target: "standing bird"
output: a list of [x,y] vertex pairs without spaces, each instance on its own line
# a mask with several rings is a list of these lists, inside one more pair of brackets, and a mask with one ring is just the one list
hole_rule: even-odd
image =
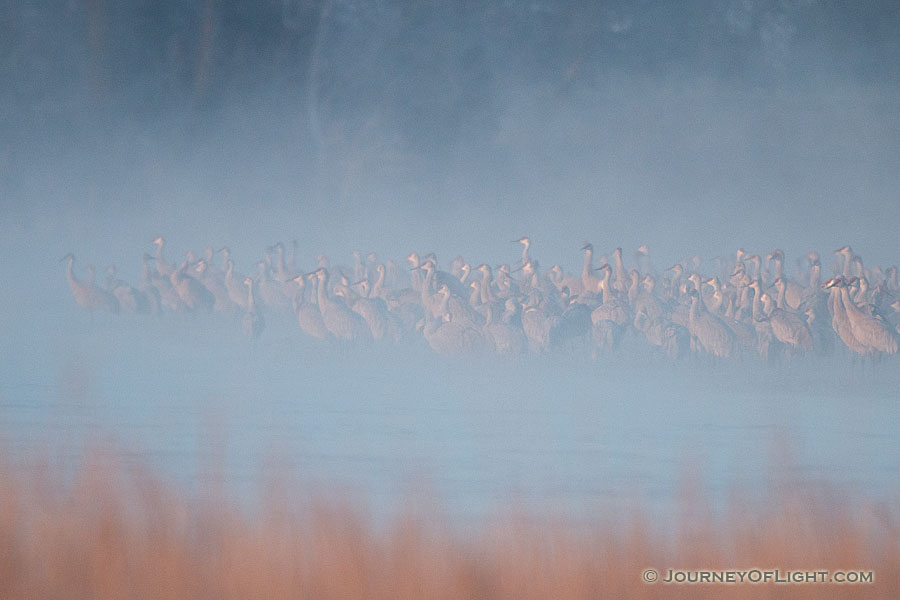
[[319,268],[314,272],[318,283],[317,292],[318,306],[327,329],[338,340],[371,341],[371,333],[368,326],[361,316],[355,313],[342,302],[337,302],[330,298],[328,291],[329,273],[326,268]]
[[486,345],[485,337],[475,326],[454,320],[454,315],[448,310],[448,305],[451,294],[447,286],[442,286],[437,293],[440,297],[440,316],[425,314],[425,324],[423,335],[430,346],[436,353],[449,356],[456,355],[477,353],[482,351]]
[[[330,335],[317,305],[306,300],[305,279],[310,279],[310,285],[315,285],[316,278],[314,273],[305,276],[300,274],[292,280],[297,284],[298,288],[293,301],[293,308],[297,316],[298,323],[302,331],[311,337],[322,340],[327,339]],[[315,292],[311,295],[315,298]]]
[[840,293],[841,278],[837,277],[827,281],[822,288],[829,290],[828,306],[832,316],[832,327],[842,341],[851,351],[861,355],[867,355],[867,348],[855,337],[847,314],[844,309]]
[[691,300],[689,316],[688,329],[691,335],[698,343],[701,348],[710,354],[720,357],[729,358],[734,354],[736,345],[733,332],[717,317],[702,309],[699,294],[695,289],[690,292]]
[[494,322],[493,317],[484,325],[483,329],[486,338],[493,342],[494,348],[497,354],[509,356],[521,355],[527,348],[528,341],[522,329],[520,316],[521,305],[513,299],[506,299],[505,308],[499,322]]
[[244,295],[239,281],[243,281],[243,278],[238,274],[234,272],[234,263],[230,257],[225,259],[225,273],[224,282],[228,295],[230,301],[239,308],[245,310],[247,309],[247,301],[245,293]]
[[774,306],[770,295],[764,294],[760,297],[763,304],[763,313],[771,323],[773,335],[789,349],[807,351],[811,350],[813,345],[812,334],[805,320],[796,313]]
[[170,276],[170,281],[173,287],[177,292],[188,311],[212,311],[216,301],[215,297],[201,282],[187,274],[188,262],[184,262],[180,268],[173,272]]
[[83,281],[76,278],[74,274],[74,255],[69,253],[60,261],[67,261],[67,279],[74,298],[79,305],[92,313],[96,310],[102,310],[113,313],[118,313],[120,309],[119,302],[114,295],[101,289],[91,281]]
[[600,281],[593,272],[593,246],[590,242],[585,242],[582,248],[584,252],[584,261],[581,279],[581,289],[579,290],[570,288],[570,292],[574,294],[589,294],[593,296],[597,294]]
[[159,273],[164,276],[170,276],[175,272],[175,268],[163,259],[163,247],[165,242],[164,237],[160,236],[153,240],[153,242],[157,247],[156,256],[156,268]]
[[107,279],[106,284],[107,290],[115,296],[119,303],[120,309],[126,312],[148,314],[151,312],[151,303],[147,295],[131,286],[117,277],[116,267],[110,264],[107,269]]
[[521,243],[523,246],[522,257],[520,267],[528,263],[531,259],[529,255],[529,251],[531,246],[531,242],[530,237],[524,236],[521,238],[512,242],[515,243]]
[[242,327],[245,334],[249,339],[257,339],[265,328],[265,321],[261,312],[257,308],[254,300],[253,289],[253,280],[245,277],[244,282],[248,289],[247,311],[244,315],[242,321]]
[[237,306],[231,301],[228,290],[224,282],[224,277],[220,279],[213,270],[209,262],[202,257],[197,263],[194,270],[197,274],[196,279],[214,296],[214,304],[213,309],[218,312],[231,313]]
[[[865,354],[872,355],[883,353],[892,355],[897,353],[898,349],[897,333],[882,319],[868,315],[860,310],[852,301],[843,278],[837,278],[828,283],[832,287],[836,286],[839,290],[840,298],[842,307],[853,336],[865,349]],[[834,307],[837,313],[837,302]]]

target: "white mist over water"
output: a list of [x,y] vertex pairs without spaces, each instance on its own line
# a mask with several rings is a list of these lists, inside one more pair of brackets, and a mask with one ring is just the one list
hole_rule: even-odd
[[[302,266],[311,270],[319,253],[348,265],[353,249],[400,261],[410,252],[435,252],[445,266],[459,253],[472,263],[515,263],[521,248],[509,241],[529,234],[541,265],[580,270],[582,242],[592,241],[600,254],[648,243],[656,270],[697,254],[712,273],[714,256],[784,249],[788,272],[810,250],[820,251],[827,274],[832,250],[849,243],[869,266],[897,264],[896,223],[900,170],[900,97],[889,63],[900,26],[874,36],[863,17],[843,14],[848,26],[818,37],[809,10],[827,24],[830,11],[813,3],[748,3],[706,11],[700,2],[675,15],[660,2],[638,12],[625,4],[607,13],[537,14],[498,5],[481,14],[408,18],[409,5],[387,2],[364,10],[354,2],[336,2],[321,43],[316,111],[311,111],[307,55],[288,44],[278,60],[252,54],[229,62],[226,14],[222,20],[210,92],[166,100],[165,76],[192,78],[152,60],[158,50],[191,51],[147,32],[122,55],[151,65],[102,63],[112,73],[104,94],[90,87],[90,46],[64,52],[17,20],[35,39],[18,40],[2,72],[35,85],[3,89],[0,152],[0,435],[11,451],[44,443],[76,457],[89,437],[108,435],[189,487],[222,448],[228,483],[246,493],[270,455],[288,472],[374,494],[388,507],[420,476],[458,513],[482,514],[496,497],[519,493],[535,502],[606,503],[635,492],[665,506],[676,498],[680,476],[696,462],[714,493],[723,494],[733,482],[761,485],[771,473],[772,445],[792,448],[792,474],[878,496],[893,493],[900,451],[892,430],[899,421],[897,361],[860,365],[846,355],[767,368],[752,364],[682,363],[631,355],[591,362],[574,352],[510,363],[492,359],[447,361],[424,347],[353,349],[304,339],[295,323],[271,319],[262,338],[248,345],[237,323],[212,316],[114,317],[80,311],[71,298],[60,257],[73,251],[77,267],[116,265],[122,278],[136,284],[142,257],[158,234],[167,237],[167,259],[177,263],[187,251],[229,245],[239,270],[250,274],[267,245],[298,240]],[[63,13],[54,36],[63,47],[88,17]],[[677,40],[716,52],[706,59],[679,47]],[[871,21],[891,24],[893,12],[873,10]],[[722,21],[694,41],[703,22]],[[224,66],[250,65],[229,79]],[[511,33],[504,21],[524,22]]]
[[493,357],[442,358],[419,346],[361,348],[306,339],[295,325],[271,317],[263,336],[248,344],[236,322],[219,315],[116,316],[84,313],[63,293],[55,314],[22,307],[34,322],[5,329],[3,343],[18,350],[4,359],[0,380],[2,447],[16,457],[40,450],[76,463],[86,447],[98,440],[114,440],[118,461],[146,461],[168,479],[189,490],[201,489],[210,478],[221,478],[229,494],[250,507],[265,482],[291,480],[307,490],[345,490],[380,515],[390,514],[416,490],[435,496],[454,520],[477,521],[512,499],[533,510],[589,515],[622,509],[637,498],[656,513],[671,514],[680,501],[685,480],[696,480],[708,490],[713,503],[723,501],[736,486],[760,493],[789,481],[832,484],[841,490],[882,499],[894,495],[900,452],[893,428],[900,411],[897,370],[891,361],[877,366],[854,364],[847,354],[775,367],[695,361],[675,363],[664,357],[645,355],[643,346],[597,362],[573,352],[508,361]]

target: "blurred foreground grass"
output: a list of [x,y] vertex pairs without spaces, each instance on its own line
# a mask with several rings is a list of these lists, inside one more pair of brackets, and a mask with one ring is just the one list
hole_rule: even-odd
[[[612,516],[604,523],[587,524],[529,517],[514,509],[471,533],[456,533],[438,511],[411,507],[386,526],[376,526],[348,500],[283,491],[267,493],[252,516],[232,506],[214,492],[196,499],[167,486],[145,467],[127,467],[93,452],[73,471],[53,467],[49,461],[0,461],[0,598],[316,598],[498,598],[900,598],[900,532],[896,505],[846,501],[822,488],[795,486],[777,492],[763,510],[744,508],[738,493],[724,516],[708,517],[701,494],[686,485],[678,525],[663,528],[636,509],[633,514]],[[663,579],[669,569],[776,569],[798,571],[873,571],[873,584],[688,584],[644,583],[641,574],[654,567]]]

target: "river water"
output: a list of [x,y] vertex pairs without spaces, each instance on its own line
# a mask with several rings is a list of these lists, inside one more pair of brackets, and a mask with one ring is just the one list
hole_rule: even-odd
[[239,503],[253,505],[266,484],[290,480],[302,488],[338,492],[384,515],[415,497],[429,497],[454,519],[474,522],[511,503],[537,512],[587,516],[614,513],[636,502],[665,516],[676,508],[688,485],[700,484],[714,507],[736,489],[761,497],[787,480],[826,485],[872,500],[894,497],[899,466],[900,374],[895,360],[869,365],[845,355],[770,367],[753,363],[725,364],[701,360],[675,362],[639,351],[593,361],[578,348],[548,356],[511,361],[485,357],[442,358],[422,346],[362,348],[307,339],[295,325],[271,316],[262,338],[248,344],[237,323],[219,315],[88,315],[69,298],[62,264],[50,265],[57,296],[52,302],[9,302],[3,323],[3,359],[0,368],[0,448],[14,459],[42,453],[76,465],[88,447],[102,444],[119,464],[148,464],[166,480],[190,492],[216,479]]

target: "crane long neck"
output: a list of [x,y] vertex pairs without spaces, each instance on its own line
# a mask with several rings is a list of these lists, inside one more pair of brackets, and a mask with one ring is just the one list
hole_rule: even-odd
[[774,264],[775,278],[783,278],[783,263],[780,257],[776,257],[774,260]]
[[317,297],[320,308],[329,304],[330,300],[328,297],[327,289],[329,278],[327,271],[323,271],[322,275],[317,278],[318,282],[317,291]]
[[377,271],[378,275],[371,291],[370,292],[370,296],[376,297],[380,297],[382,293],[385,277],[386,269],[380,269]]
[[440,309],[439,314],[444,315],[448,314],[448,307],[450,296],[450,292],[445,292],[441,294]]
[[618,247],[614,253],[615,264],[616,280],[616,285],[624,288],[626,276],[623,264],[622,257],[621,249]]
[[604,273],[598,284],[598,289],[601,295],[601,302],[606,302],[609,298],[609,288],[610,270],[608,269],[604,269]]
[[74,258],[69,256],[67,263],[67,278],[70,284],[77,284],[78,281],[74,274]]
[[844,310],[848,317],[854,318],[859,318],[862,314],[850,298],[849,291],[846,286],[840,286],[840,295]]
[[248,283],[248,312],[255,312],[255,306],[253,290],[253,280],[251,279]]
[[480,287],[481,301],[486,304],[491,303],[494,299],[491,292],[491,274],[489,269],[483,269],[482,281]]
[[588,280],[592,274],[593,270],[592,263],[592,249],[589,247],[585,248],[585,252],[583,270],[582,276],[583,280]]
[[469,300],[469,304],[474,307],[479,307],[482,303],[482,294],[481,285],[477,282],[473,282],[472,289]]
[[285,260],[284,251],[283,247],[279,245],[277,248],[277,258],[276,262],[277,276],[280,282],[286,281],[288,278],[285,264]]
[[753,285],[752,288],[754,292],[754,296],[752,302],[752,316],[755,322],[761,319],[761,291],[759,285]]

